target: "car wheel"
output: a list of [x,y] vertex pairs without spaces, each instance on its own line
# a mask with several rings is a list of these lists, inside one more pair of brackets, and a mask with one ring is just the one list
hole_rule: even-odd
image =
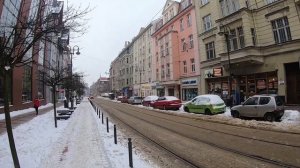
[[264,117],[265,120],[271,122],[273,122],[275,120],[275,116],[271,113],[266,113]]
[[231,116],[234,118],[239,118],[240,116],[239,112],[235,110],[231,111]]
[[188,107],[184,107],[184,111],[186,112],[190,112],[189,111]]
[[211,109],[205,109],[205,115],[212,115],[211,111],[209,110]]

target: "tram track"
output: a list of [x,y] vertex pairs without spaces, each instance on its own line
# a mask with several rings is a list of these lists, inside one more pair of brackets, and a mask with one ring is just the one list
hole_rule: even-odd
[[[280,160],[272,159],[262,156],[228,147],[223,144],[219,144],[211,142],[204,138],[193,136],[188,135],[183,132],[177,131],[165,125],[159,125],[159,126],[168,131],[173,132],[182,136],[187,137],[193,140],[210,146],[216,148],[239,155],[245,157],[257,160],[263,162],[268,163],[275,166],[284,167],[299,167],[296,163],[296,165],[290,163],[286,163]],[[186,127],[190,129],[201,129],[206,132],[209,131],[213,134],[217,133],[220,134],[224,134],[224,136],[230,136],[231,139],[236,138],[240,138],[245,139],[245,141],[258,141],[264,145],[275,146],[273,145],[281,146],[281,148],[288,148],[290,149],[297,148],[296,152],[300,151],[299,150],[299,145],[290,145],[285,143],[273,142],[269,140],[265,140],[244,136],[237,135],[232,133],[229,133],[221,131],[198,126],[194,124],[189,124],[185,122],[176,121],[167,115],[166,119],[163,117],[155,120],[160,120],[160,122],[175,124],[180,124],[181,127]],[[158,125],[157,123],[145,119],[145,114],[147,118],[154,118],[159,116],[146,112],[144,112],[148,110],[135,107],[128,105],[119,105],[114,102],[103,100],[105,103],[98,101],[97,102],[101,107],[105,107],[105,111],[109,111],[112,106],[114,109],[133,118],[135,118],[151,125]],[[135,130],[148,139],[152,141],[166,150],[168,149],[149,137],[145,135],[141,132],[135,129],[134,127],[130,126],[131,128]],[[150,110],[151,113],[154,110]],[[131,112],[127,112],[127,110],[130,111]],[[180,157],[179,155],[174,153]],[[251,142],[256,143],[258,142]],[[187,160],[186,158],[183,159]]]

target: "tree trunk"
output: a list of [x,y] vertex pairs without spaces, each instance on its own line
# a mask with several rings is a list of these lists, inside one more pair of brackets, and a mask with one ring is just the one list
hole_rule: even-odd
[[53,102],[54,112],[54,116],[55,128],[57,128],[57,124],[56,111],[56,86],[53,86],[52,90]]
[[10,90],[8,89],[9,83],[9,71],[5,71],[4,73],[3,84],[4,102],[4,108],[6,124],[8,138],[10,147],[13,160],[15,168],[19,168],[20,166],[16,149],[14,139],[11,122],[11,119],[9,109],[9,92]]

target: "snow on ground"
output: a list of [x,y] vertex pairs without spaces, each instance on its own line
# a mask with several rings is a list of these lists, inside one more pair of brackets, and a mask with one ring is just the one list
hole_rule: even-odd
[[[14,117],[15,116],[24,114],[35,111],[35,109],[33,108],[29,108],[27,109],[15,111],[10,113],[11,117]],[[45,108],[52,107],[53,105],[52,103],[48,103],[48,104],[40,106],[39,109],[43,109]],[[6,119],[5,118],[5,114],[0,114],[0,120]]]
[[[54,129],[53,111],[38,116],[26,123],[20,125],[13,130],[14,133],[16,146],[21,166],[22,168],[59,167],[73,168],[90,167],[107,167],[118,168],[129,167],[128,150],[127,146],[119,143],[115,145],[113,140],[112,123],[110,123],[110,133],[106,133],[106,124],[102,124],[97,115],[93,110],[89,102],[85,99],[78,107],[68,120],[58,120],[58,127]],[[13,164],[6,133],[0,136],[0,158],[1,168],[12,168]],[[156,166],[147,162],[133,151],[133,166],[141,168],[156,167]]]

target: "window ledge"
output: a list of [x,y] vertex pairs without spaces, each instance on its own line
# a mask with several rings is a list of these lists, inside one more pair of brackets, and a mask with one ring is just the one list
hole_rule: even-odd
[[[209,0],[206,4],[202,4],[200,5],[200,9],[206,6],[211,2]],[[200,1],[200,3],[201,3],[201,2]]]

